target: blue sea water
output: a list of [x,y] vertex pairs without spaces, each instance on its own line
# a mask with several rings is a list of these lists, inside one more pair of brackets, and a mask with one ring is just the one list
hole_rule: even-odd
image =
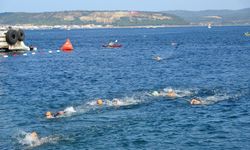
[[[250,38],[243,35],[245,31],[250,31],[250,26],[245,27],[214,27],[210,29],[203,27],[175,28],[140,29],[104,29],[62,30],[42,30],[26,31],[26,44],[35,45],[39,48],[34,56],[29,52],[26,57],[21,54],[15,55],[9,54],[8,58],[0,57],[0,149],[63,149],[67,150],[80,149],[250,149],[250,42]],[[49,111],[56,112],[72,106],[77,112],[61,118],[45,119],[44,112]],[[117,107],[111,106],[92,106],[98,98],[107,99],[120,98],[126,105]],[[166,96],[151,96],[152,91],[163,91],[167,89],[172,89],[183,94],[173,99]],[[24,137],[32,131],[36,131],[42,140],[38,145],[28,144]],[[74,47],[73,52],[56,52],[64,42],[69,37]],[[117,49],[111,49],[103,48],[102,45],[112,40],[120,42],[124,47]],[[193,106],[188,102],[195,97],[203,99],[207,104]],[[153,60],[154,56],[159,56],[163,59],[159,61]]]

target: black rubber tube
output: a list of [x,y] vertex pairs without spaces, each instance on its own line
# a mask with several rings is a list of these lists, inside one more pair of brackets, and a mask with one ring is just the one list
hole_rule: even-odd
[[24,31],[21,29],[19,29],[18,32],[18,40],[20,41],[24,41],[25,37]]
[[8,44],[12,45],[16,44],[16,43],[18,39],[18,32],[15,30],[8,30],[8,32],[6,34],[6,40]]

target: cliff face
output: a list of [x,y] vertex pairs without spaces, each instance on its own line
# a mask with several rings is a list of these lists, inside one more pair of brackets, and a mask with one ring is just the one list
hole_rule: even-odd
[[78,25],[87,24],[106,25],[123,26],[151,25],[183,25],[188,23],[179,17],[170,14],[157,12],[148,12],[126,11],[67,11],[63,12],[57,12],[35,13],[0,13],[0,24],[30,24],[39,25],[43,24],[48,25],[67,25],[74,24]]

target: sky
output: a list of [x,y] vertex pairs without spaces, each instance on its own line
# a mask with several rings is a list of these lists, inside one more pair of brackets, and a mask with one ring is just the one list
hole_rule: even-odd
[[0,12],[38,12],[53,11],[76,10],[127,10],[150,11],[156,11],[177,10],[196,10],[219,9],[234,9],[250,8],[250,0],[0,0]]

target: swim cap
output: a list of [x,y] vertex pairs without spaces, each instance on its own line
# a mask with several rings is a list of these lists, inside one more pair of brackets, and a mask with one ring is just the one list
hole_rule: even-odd
[[190,104],[195,105],[197,105],[202,104],[201,100],[197,99],[195,99],[195,98],[191,100]]
[[38,136],[36,132],[32,132],[31,134],[32,138],[36,138]]
[[98,105],[102,105],[103,103],[104,102],[100,99],[98,99],[97,102]]
[[46,116],[51,116],[52,114],[52,113],[48,111],[47,113],[46,111]]

